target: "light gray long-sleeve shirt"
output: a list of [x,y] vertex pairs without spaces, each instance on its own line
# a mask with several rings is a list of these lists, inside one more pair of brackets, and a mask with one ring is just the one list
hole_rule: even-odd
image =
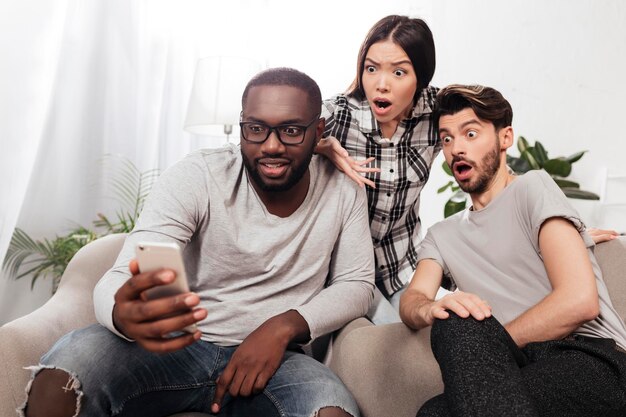
[[130,276],[128,266],[138,242],[176,242],[181,246],[190,287],[201,299],[200,306],[208,311],[208,317],[199,324],[203,339],[221,345],[236,345],[267,319],[291,309],[298,311],[308,324],[312,339],[340,328],[349,321],[366,313],[372,300],[374,264],[365,193],[345,175],[338,171],[325,159],[314,156],[309,167],[311,180],[306,198],[299,208],[290,216],[283,218],[270,214],[249,182],[238,146],[230,146],[225,148],[196,151],[164,172],[150,194],[135,228],[128,236],[114,267],[104,275],[94,290],[94,303],[97,320],[119,336],[112,321],[115,292]]

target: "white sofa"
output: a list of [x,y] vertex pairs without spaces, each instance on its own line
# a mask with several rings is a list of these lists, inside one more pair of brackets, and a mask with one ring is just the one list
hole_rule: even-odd
[[[336,335],[333,345],[330,366],[344,382],[354,395],[364,417],[413,417],[422,403],[443,390],[439,369],[430,350],[429,330],[412,331],[401,323],[375,327],[365,319],[358,319],[349,324]],[[124,235],[110,235],[93,242],[80,250],[70,263],[62,279],[57,293],[42,307],[30,314],[0,327],[0,417],[16,416],[15,410],[25,399],[25,387],[31,374],[22,367],[37,363],[40,357],[62,335],[73,329],[82,327],[95,322],[91,293],[96,282],[113,263],[123,243]],[[615,307],[622,317],[626,319],[626,236],[616,240],[598,245],[596,252]],[[197,413],[184,413],[176,416],[204,416]]]

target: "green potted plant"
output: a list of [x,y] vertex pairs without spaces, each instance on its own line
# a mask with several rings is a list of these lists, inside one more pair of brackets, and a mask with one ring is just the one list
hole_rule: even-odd
[[[507,154],[507,164],[516,174],[520,175],[532,170],[544,169],[551,176],[567,197],[576,199],[599,200],[599,196],[594,193],[580,189],[580,184],[565,178],[571,174],[572,164],[580,160],[587,151],[581,151],[566,157],[549,158],[548,153],[543,145],[537,140],[532,147],[524,137],[520,136],[517,142],[517,147],[520,153],[520,157],[514,157]],[[459,187],[453,179],[437,190],[438,194],[450,189],[453,193],[444,206],[444,217],[448,217],[466,208],[467,196]],[[442,167],[447,174],[453,177],[452,172],[444,160]]]
[[40,277],[51,276],[53,280],[52,293],[56,291],[62,275],[71,259],[79,249],[99,237],[114,233],[126,233],[132,230],[141,211],[146,198],[159,173],[157,169],[140,172],[131,161],[121,156],[105,155],[105,162],[111,162],[113,174],[109,177],[108,184],[112,189],[113,198],[120,203],[120,207],[117,211],[113,220],[101,213],[97,213],[97,218],[92,223],[93,228],[87,228],[79,225],[68,232],[51,239],[44,238],[39,240],[33,238],[20,228],[15,229],[3,262],[3,269],[7,272],[9,277],[20,279],[26,276],[31,276],[31,290]]

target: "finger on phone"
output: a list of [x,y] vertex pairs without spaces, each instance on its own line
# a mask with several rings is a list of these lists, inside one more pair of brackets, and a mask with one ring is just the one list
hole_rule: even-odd
[[[191,310],[199,304],[199,297],[193,293],[179,295],[171,296],[153,300],[133,303],[128,306],[127,313],[128,317],[136,322],[152,322],[157,321],[165,323],[170,322],[167,320],[177,318],[180,322],[185,316],[190,317],[196,312]],[[207,312],[203,309],[198,310],[202,311]]]
[[129,269],[132,275],[136,275],[140,273],[139,267],[138,263],[136,259],[132,259],[129,264]]
[[139,298],[142,292],[155,286],[168,284],[174,281],[175,277],[175,273],[171,270],[167,269],[162,269],[160,270],[143,273],[131,276],[119,290],[120,296],[122,296],[126,299],[135,299]]

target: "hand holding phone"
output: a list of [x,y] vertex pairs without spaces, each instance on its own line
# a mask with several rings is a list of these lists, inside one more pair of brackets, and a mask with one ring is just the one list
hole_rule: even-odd
[[[182,255],[180,247],[175,243],[164,243],[142,242],[137,245],[135,251],[140,273],[155,271],[161,269],[169,269],[174,271],[176,275],[175,280],[169,284],[155,286],[143,291],[144,297],[147,301],[189,292],[189,288]],[[197,326],[194,324],[183,328],[185,332],[193,333],[197,331]]]
[[149,272],[165,268],[173,270],[176,274],[176,278],[174,282],[170,284],[154,287],[143,292],[148,300],[189,292],[189,288],[184,265],[180,248],[176,243],[157,243],[143,242],[136,245],[135,254],[141,272]]

